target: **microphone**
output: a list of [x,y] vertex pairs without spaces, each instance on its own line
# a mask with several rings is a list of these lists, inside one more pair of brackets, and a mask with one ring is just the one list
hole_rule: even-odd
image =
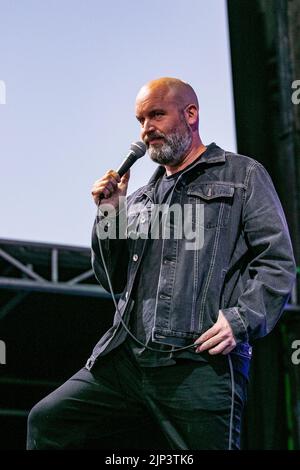
[[[130,147],[130,151],[127,155],[122,163],[117,170],[117,172],[121,178],[124,175],[134,163],[146,153],[147,148],[144,142],[142,141],[139,141],[132,143]],[[99,201],[103,199],[104,198],[104,194],[102,192],[99,196]]]
[[130,147],[130,151],[121,165],[117,170],[118,175],[121,177],[128,171],[131,166],[135,163],[137,159],[141,158],[145,154],[147,149],[145,143],[141,141],[137,141],[139,142],[132,143]]

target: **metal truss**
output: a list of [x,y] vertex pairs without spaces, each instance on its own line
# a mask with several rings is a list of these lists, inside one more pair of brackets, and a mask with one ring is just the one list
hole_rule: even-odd
[[21,302],[30,292],[40,292],[58,294],[105,298],[112,298],[95,280],[93,271],[90,266],[90,250],[87,248],[73,247],[71,246],[0,239],[0,289],[4,290],[15,291],[16,293],[14,297],[9,299],[5,304],[0,306],[0,319],[4,318],[7,314]]

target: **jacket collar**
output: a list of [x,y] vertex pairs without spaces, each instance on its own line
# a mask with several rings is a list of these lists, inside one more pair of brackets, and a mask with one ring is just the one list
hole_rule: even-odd
[[[194,170],[194,168],[205,163],[207,164],[224,163],[226,160],[225,151],[218,146],[213,142],[207,146],[206,150],[198,161],[185,172],[188,173]],[[154,186],[157,180],[165,173],[165,167],[160,164],[151,177],[149,181],[145,187],[144,185],[144,193],[147,194]]]

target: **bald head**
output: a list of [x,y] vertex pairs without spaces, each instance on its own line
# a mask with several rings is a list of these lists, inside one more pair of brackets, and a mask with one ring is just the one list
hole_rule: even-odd
[[168,77],[161,77],[163,78],[156,79],[149,82],[142,87],[137,96],[137,102],[146,98],[150,94],[159,96],[162,98],[164,97],[169,100],[177,104],[179,109],[183,109],[189,105],[194,105],[198,110],[199,108],[198,100],[195,92],[191,86],[187,83],[180,80],[176,78]]
[[156,162],[165,165],[169,172],[170,171],[198,156],[203,146],[199,133],[198,127],[199,123],[198,100],[193,88],[188,84],[176,78],[164,77],[149,82],[140,89],[136,99],[136,117],[140,123],[141,133],[141,137],[147,146],[151,158]]

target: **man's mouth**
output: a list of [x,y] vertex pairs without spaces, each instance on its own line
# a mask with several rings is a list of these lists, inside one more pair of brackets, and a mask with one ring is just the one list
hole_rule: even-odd
[[162,137],[154,137],[153,139],[153,137],[150,139],[148,139],[148,145],[152,145],[159,144],[165,139]]

